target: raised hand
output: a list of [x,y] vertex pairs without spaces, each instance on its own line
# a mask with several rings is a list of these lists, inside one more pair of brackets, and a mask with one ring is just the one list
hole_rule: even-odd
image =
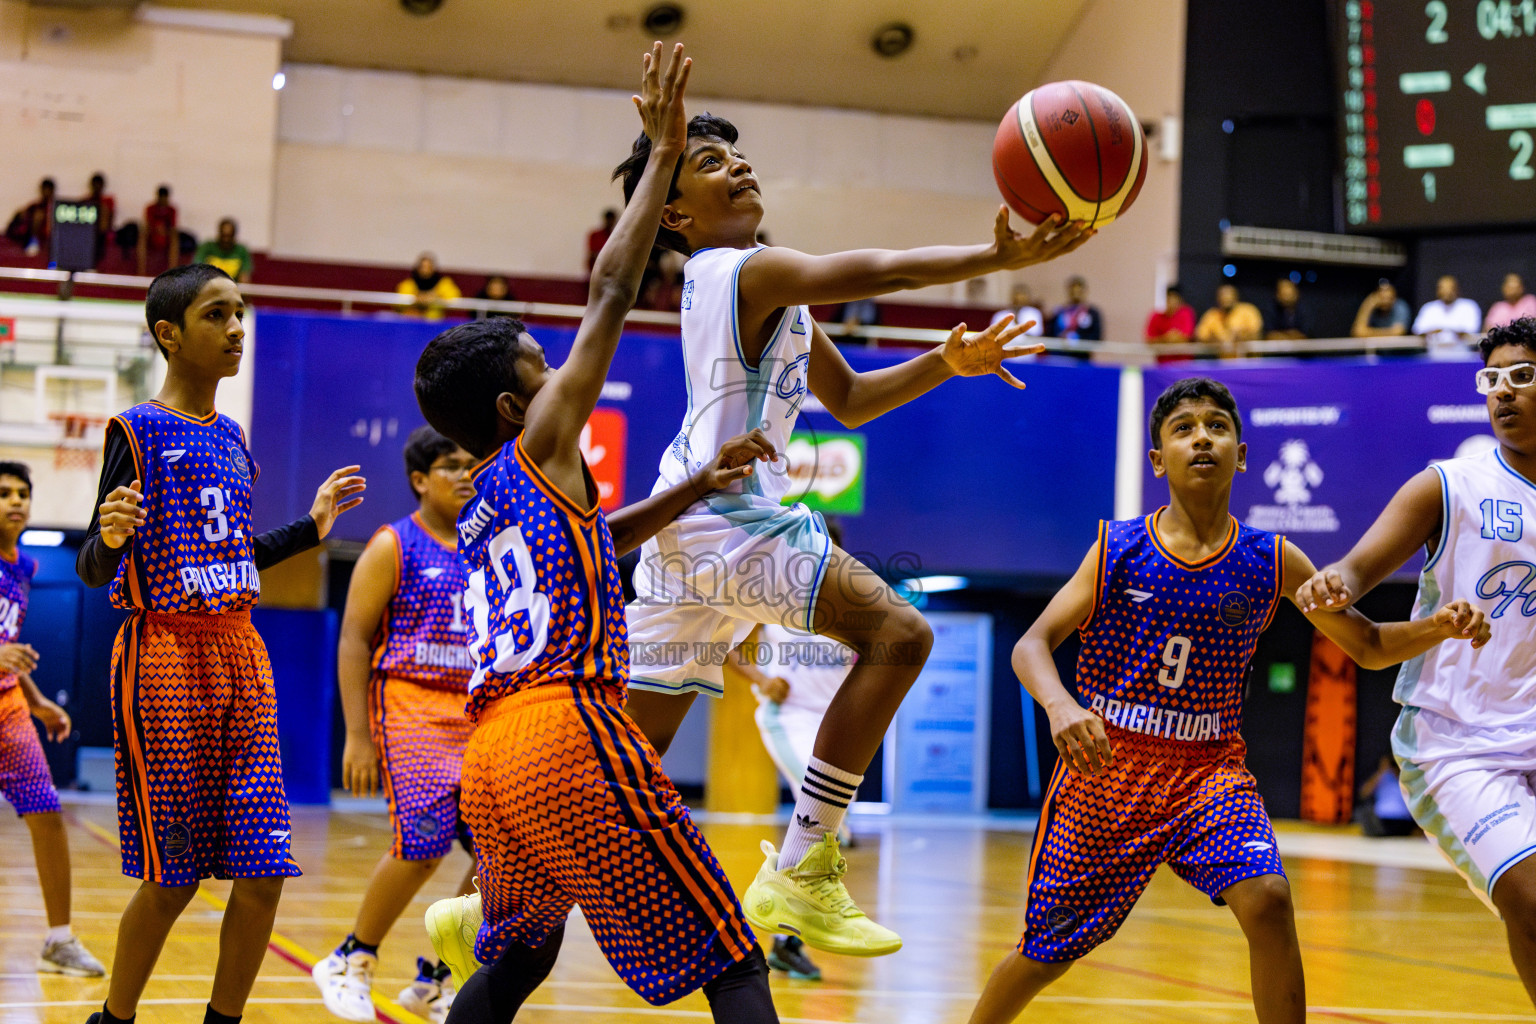
[[957,376],[977,376],[995,374],[1014,387],[1023,389],[1027,386],[1011,374],[1003,365],[1004,359],[1040,353],[1045,350],[1041,343],[1017,342],[1035,322],[1031,320],[1015,326],[1011,313],[981,332],[968,334],[964,323],[957,325],[946,340],[941,353],[944,360]]
[[1084,708],[1075,701],[1067,700],[1047,711],[1053,743],[1071,770],[1085,776],[1092,776],[1108,770],[1114,761],[1114,754],[1100,717]]
[[1457,600],[1437,610],[1433,620],[1447,639],[1470,639],[1473,649],[1483,647],[1491,638],[1491,630],[1483,611],[1464,600]]
[[356,475],[361,468],[358,464],[339,468],[332,472],[319,488],[310,513],[316,524],[318,537],[322,539],[327,535],[339,515],[361,504],[364,499],[361,494],[366,488],[366,478]]
[[1050,260],[1074,251],[1097,233],[1079,221],[1064,225],[1059,215],[1053,215],[1042,222],[1027,236],[1014,231],[1010,227],[1008,206],[1002,204],[995,220],[994,231],[996,252],[1003,269],[1016,269]]
[[100,535],[106,546],[113,549],[120,548],[129,541],[138,528],[144,524],[147,514],[141,507],[144,497],[141,491],[141,482],[135,478],[127,487],[119,486],[109,493],[99,508],[99,521]]
[[1298,588],[1295,599],[1298,607],[1304,614],[1315,611],[1343,611],[1349,604],[1352,597],[1339,572],[1325,568],[1317,572]]
[[38,652],[31,645],[22,643],[0,644],[0,673],[21,675],[33,672],[38,664]]
[[675,44],[665,74],[660,71],[663,44],[657,40],[649,53],[643,54],[641,94],[631,97],[641,116],[645,133],[655,145],[667,145],[680,149],[686,144],[688,121],[684,105],[684,94],[692,63],[691,59],[685,58],[683,43]]

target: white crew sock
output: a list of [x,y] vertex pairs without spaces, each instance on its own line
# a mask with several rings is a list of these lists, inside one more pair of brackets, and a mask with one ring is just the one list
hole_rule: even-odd
[[59,926],[50,928],[45,938],[45,946],[66,941],[72,937],[72,926],[69,924]]
[[828,833],[838,832],[863,776],[840,769],[813,756],[810,760],[801,784],[793,816],[780,849],[778,865],[780,870],[791,870]]

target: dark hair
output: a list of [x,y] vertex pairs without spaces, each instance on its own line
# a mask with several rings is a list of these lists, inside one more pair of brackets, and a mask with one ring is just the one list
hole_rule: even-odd
[[[613,180],[621,179],[626,204],[630,201],[648,163],[651,150],[650,138],[642,133],[634,143],[630,154],[613,172]],[[706,112],[691,117],[687,129],[687,139],[702,138],[719,141],[734,145],[739,137],[738,129],[728,120]],[[658,230],[657,245],[690,256],[692,252],[685,239],[679,234],[663,227]],[[677,197],[676,183],[683,163],[680,159],[673,175],[667,198],[669,202]]]
[[29,467],[24,463],[13,461],[0,461],[0,477],[9,476],[21,479],[30,490],[32,486]]
[[48,177],[40,180],[39,187],[40,190],[56,190],[55,180],[50,177]]
[[1160,430],[1164,422],[1182,402],[1210,399],[1221,409],[1230,414],[1234,422],[1238,441],[1242,439],[1242,419],[1233,396],[1226,386],[1215,380],[1203,377],[1191,377],[1176,381],[1161,393],[1155,403],[1149,419],[1149,432],[1152,449],[1161,450]]
[[220,277],[233,281],[226,272],[210,264],[192,264],[172,268],[158,275],[152,282],[148,290],[145,303],[146,319],[151,335],[167,360],[169,355],[155,333],[155,325],[161,321],[171,322],[185,329],[185,314],[207,283]]
[[223,217],[218,223],[218,229],[222,231],[222,227],[226,224],[230,225],[233,231],[238,232],[238,222],[232,217]]
[[495,401],[502,393],[522,393],[515,364],[519,349],[519,338],[527,331],[520,318],[508,316],[468,322],[438,334],[427,346],[417,362],[414,388],[420,410],[433,428],[479,459],[491,454],[496,442],[498,414]]
[[157,198],[168,198],[171,190],[169,185],[161,184],[163,185],[158,186],[156,192]]
[[1181,286],[1177,283],[1170,283],[1165,288],[1165,294],[1177,294],[1183,299],[1183,292]]
[[419,500],[420,496],[411,481],[411,475],[418,472],[429,473],[434,462],[441,456],[455,451],[458,447],[456,443],[441,434],[429,425],[423,425],[412,431],[408,438],[403,451],[408,483],[411,488],[412,497]]
[[89,180],[90,187],[105,187],[106,181],[104,176],[100,171],[93,174]]
[[1502,326],[1490,329],[1479,343],[1479,351],[1486,366],[1496,348],[1508,345],[1525,347],[1531,353],[1536,354],[1536,317],[1522,317]]

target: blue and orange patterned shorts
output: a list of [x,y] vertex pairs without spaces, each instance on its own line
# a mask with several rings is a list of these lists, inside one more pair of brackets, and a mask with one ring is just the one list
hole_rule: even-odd
[[22,688],[18,685],[0,691],[0,792],[13,806],[19,816],[60,811],[61,807],[46,758]]

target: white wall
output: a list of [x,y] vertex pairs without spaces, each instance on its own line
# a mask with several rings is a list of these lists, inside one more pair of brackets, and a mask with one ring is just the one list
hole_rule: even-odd
[[[1102,308],[1110,338],[1127,341],[1139,340],[1154,301],[1162,303],[1161,289],[1177,271],[1180,160],[1165,161],[1159,156],[1160,138],[1149,141],[1151,151],[1147,178],[1133,208],[1123,219],[1106,226],[1091,242],[1072,255],[1021,275],[1050,304],[1064,300],[1064,279],[1079,273],[1089,282],[1090,299]],[[1143,121],[1161,122],[1165,116],[1182,116],[1186,0],[1093,0],[1047,65],[1043,81],[1078,79],[1100,84],[1119,94]]]
[[266,248],[270,240],[277,96],[270,83],[280,64],[280,41],[276,36],[139,24],[123,9],[80,10],[0,0],[0,138],[5,139],[6,157],[0,161],[0,202],[5,215],[34,198],[39,178],[55,177],[62,197],[84,195],[90,174],[102,170],[117,201],[118,220],[137,219],[160,183],[170,183],[184,225],[200,235],[212,234],[221,216],[232,215],[240,221],[243,238],[253,247]]

